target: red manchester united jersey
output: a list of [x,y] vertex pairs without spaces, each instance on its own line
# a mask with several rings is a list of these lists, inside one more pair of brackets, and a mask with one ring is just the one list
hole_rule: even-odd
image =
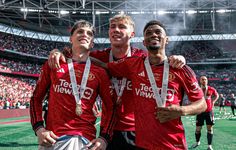
[[[125,88],[121,98],[121,105],[118,106],[117,111],[117,122],[114,128],[114,130],[123,131],[133,131],[135,130],[134,117],[134,111],[132,85],[131,80],[127,80]],[[94,57],[106,63],[110,62],[109,61],[109,57],[111,49],[112,48],[110,48],[100,51],[92,51],[90,54],[90,56]],[[131,48],[131,56],[142,57],[140,56],[146,55],[146,51],[134,48]],[[122,78],[123,77],[119,78],[118,79],[118,84],[119,88],[121,86]]]
[[[180,118],[174,119],[164,123],[160,123],[154,114],[156,111],[155,107],[157,106],[154,98],[154,94],[152,90],[144,64],[145,57],[141,57],[137,58],[128,58],[118,63],[116,62],[109,63],[108,66],[110,73],[114,76],[122,76],[126,77],[132,81],[134,100],[133,104],[135,108],[136,141],[136,145],[143,148],[150,150],[159,150],[176,149],[180,150],[187,149],[183,125]],[[203,97],[203,93],[193,72],[188,66],[185,66],[181,69],[175,69],[170,66],[168,87],[166,101],[167,106],[171,104],[180,105],[184,95],[184,91],[188,96],[190,101],[197,101]],[[159,65],[153,65],[151,66],[157,86],[160,91],[162,84],[163,63]]]
[[206,92],[206,89],[204,88],[202,89],[204,93],[207,92],[205,97],[206,102],[207,104],[207,108],[205,112],[209,112],[212,111],[213,107],[212,95],[213,96],[217,96],[217,92],[216,89],[210,86],[209,85]]
[[[45,94],[49,91],[48,110],[48,115],[46,125],[46,129],[54,132],[57,136],[66,135],[82,135],[90,140],[94,139],[96,134],[96,130],[94,126],[96,119],[92,110],[93,105],[95,102],[97,96],[100,95],[103,101],[103,107],[101,124],[103,125],[103,134],[108,133],[111,127],[112,123],[111,121],[113,108],[112,93],[109,77],[103,69],[96,66],[92,65],[91,66],[84,95],[81,100],[82,104],[82,116],[77,116],[75,112],[76,106],[75,97],[74,99],[67,63],[62,63],[60,69],[51,70],[47,62],[43,66],[39,80],[37,81],[37,85],[32,97],[31,102],[30,108],[31,122],[35,131],[39,126],[42,126],[42,103],[44,99]],[[85,63],[79,63],[73,62],[78,88],[80,88],[80,86],[85,66]]]

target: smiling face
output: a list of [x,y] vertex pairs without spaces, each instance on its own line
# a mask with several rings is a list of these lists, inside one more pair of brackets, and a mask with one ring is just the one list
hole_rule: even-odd
[[76,22],[72,29],[70,39],[71,44],[72,42],[72,51],[83,50],[90,50],[93,46],[94,35],[94,31],[93,26],[88,22],[83,20],[81,21]]
[[111,18],[109,28],[109,35],[110,41],[113,47],[114,46],[118,46],[120,47],[124,45],[128,45],[130,41],[131,38],[134,37],[134,24],[132,22],[131,18],[128,16],[116,16],[113,18]]
[[146,46],[148,50],[154,52],[158,53],[159,50],[165,50],[165,46],[168,42],[168,38],[167,38],[165,30],[161,26],[157,24],[154,24],[149,26],[145,29],[144,34],[144,39],[143,43],[145,47]]
[[77,49],[77,48],[89,50],[90,49],[93,47],[93,43],[94,37],[93,33],[90,27],[80,27],[82,28],[77,28],[72,35],[71,34],[70,40],[72,44],[72,50],[73,48]]

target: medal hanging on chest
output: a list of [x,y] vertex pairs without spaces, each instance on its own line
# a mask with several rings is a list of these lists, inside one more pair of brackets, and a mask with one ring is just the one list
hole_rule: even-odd
[[158,108],[159,107],[165,107],[166,105],[166,99],[168,86],[169,76],[169,66],[167,58],[164,59],[163,75],[161,91],[161,95],[157,92],[159,91],[157,86],[156,81],[153,74],[152,69],[150,64],[149,59],[147,56],[144,62],[144,64],[148,77],[151,87],[152,87],[155,98],[155,100]]
[[73,94],[75,98],[76,104],[76,106],[75,111],[76,115],[81,116],[83,112],[82,109],[82,104],[81,100],[84,94],[86,87],[87,81],[89,74],[91,63],[89,56],[86,61],[85,69],[84,70],[81,83],[80,88],[80,90],[78,90],[76,78],[74,68],[73,63],[71,59],[68,60],[68,66],[70,75],[70,79],[71,81]]
[[81,104],[76,104],[76,115],[80,116],[81,114],[82,116],[82,108]]
[[[115,89],[115,91],[117,95],[117,99],[116,103],[117,105],[121,105],[122,100],[121,98],[123,94],[123,92],[127,82],[127,78],[122,78],[120,87],[118,86],[118,82],[120,82],[116,79],[118,78],[112,77],[112,82]],[[113,59],[113,57],[112,50],[111,49],[109,56],[109,62],[115,61]],[[127,56],[127,57],[131,57],[131,50],[129,49]]]

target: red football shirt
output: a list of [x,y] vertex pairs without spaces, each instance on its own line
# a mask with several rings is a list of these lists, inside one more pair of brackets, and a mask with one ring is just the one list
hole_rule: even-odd
[[[147,149],[152,150],[183,149],[187,149],[186,141],[184,132],[184,128],[180,118],[174,119],[164,123],[161,123],[156,119],[154,114],[156,111],[155,107],[157,106],[154,98],[154,94],[151,87],[144,64],[145,57],[140,57],[138,58],[128,58],[118,63],[116,62],[109,63],[108,66],[110,73],[114,76],[122,76],[126,77],[132,81],[134,100],[135,113],[136,137],[136,145],[143,148]],[[194,73],[189,67],[185,65],[182,69],[175,69],[170,67],[168,87],[167,94],[167,106],[171,104],[181,105],[185,91],[190,101],[197,101],[203,97],[203,93],[201,89],[198,84],[198,82]],[[163,64],[158,65],[153,65],[151,66],[156,82],[158,88],[161,89],[162,84],[162,80]]]
[[[90,140],[94,139],[96,135],[96,130],[94,126],[96,119],[92,110],[93,105],[95,102],[97,96],[100,95],[103,101],[103,105],[102,118],[101,123],[104,127],[102,133],[108,133],[113,124],[111,121],[113,109],[112,92],[110,81],[108,76],[105,70],[96,66],[92,65],[91,66],[84,95],[82,98],[82,106],[83,112],[81,116],[77,116],[75,112],[76,106],[75,97],[74,99],[67,63],[62,63],[60,69],[51,70],[47,61],[43,66],[39,80],[37,82],[36,88],[33,94],[30,107],[31,122],[34,129],[37,129],[38,126],[43,125],[42,112],[42,103],[47,92],[49,91],[48,115],[46,125],[46,129],[54,132],[57,136],[66,135],[81,135],[85,137]],[[85,63],[78,63],[74,62],[74,67],[78,88],[80,88],[80,86],[85,66]]]
[[[207,104],[207,108],[205,112],[209,112],[212,111],[213,107],[213,105],[212,96],[216,96],[217,94],[217,93],[216,89],[210,86],[208,86],[208,88],[205,99]],[[202,89],[205,94],[205,88]]]
[[[121,103],[118,107],[116,111],[117,111],[117,122],[114,127],[114,130],[123,131],[135,131],[135,130],[134,111],[132,85],[131,80],[127,80],[122,97],[121,98],[122,102]],[[109,61],[109,57],[111,49],[112,48],[108,48],[101,51],[92,51],[90,54],[90,56],[94,57],[106,63],[110,62]],[[146,51],[134,48],[131,48],[131,56],[142,57],[140,56],[146,55]],[[122,81],[122,77],[118,78],[118,85],[120,88]]]

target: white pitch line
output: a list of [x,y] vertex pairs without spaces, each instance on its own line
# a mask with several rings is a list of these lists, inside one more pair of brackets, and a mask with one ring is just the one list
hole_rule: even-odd
[[95,126],[99,125],[101,122],[102,121],[100,121],[96,123]]

